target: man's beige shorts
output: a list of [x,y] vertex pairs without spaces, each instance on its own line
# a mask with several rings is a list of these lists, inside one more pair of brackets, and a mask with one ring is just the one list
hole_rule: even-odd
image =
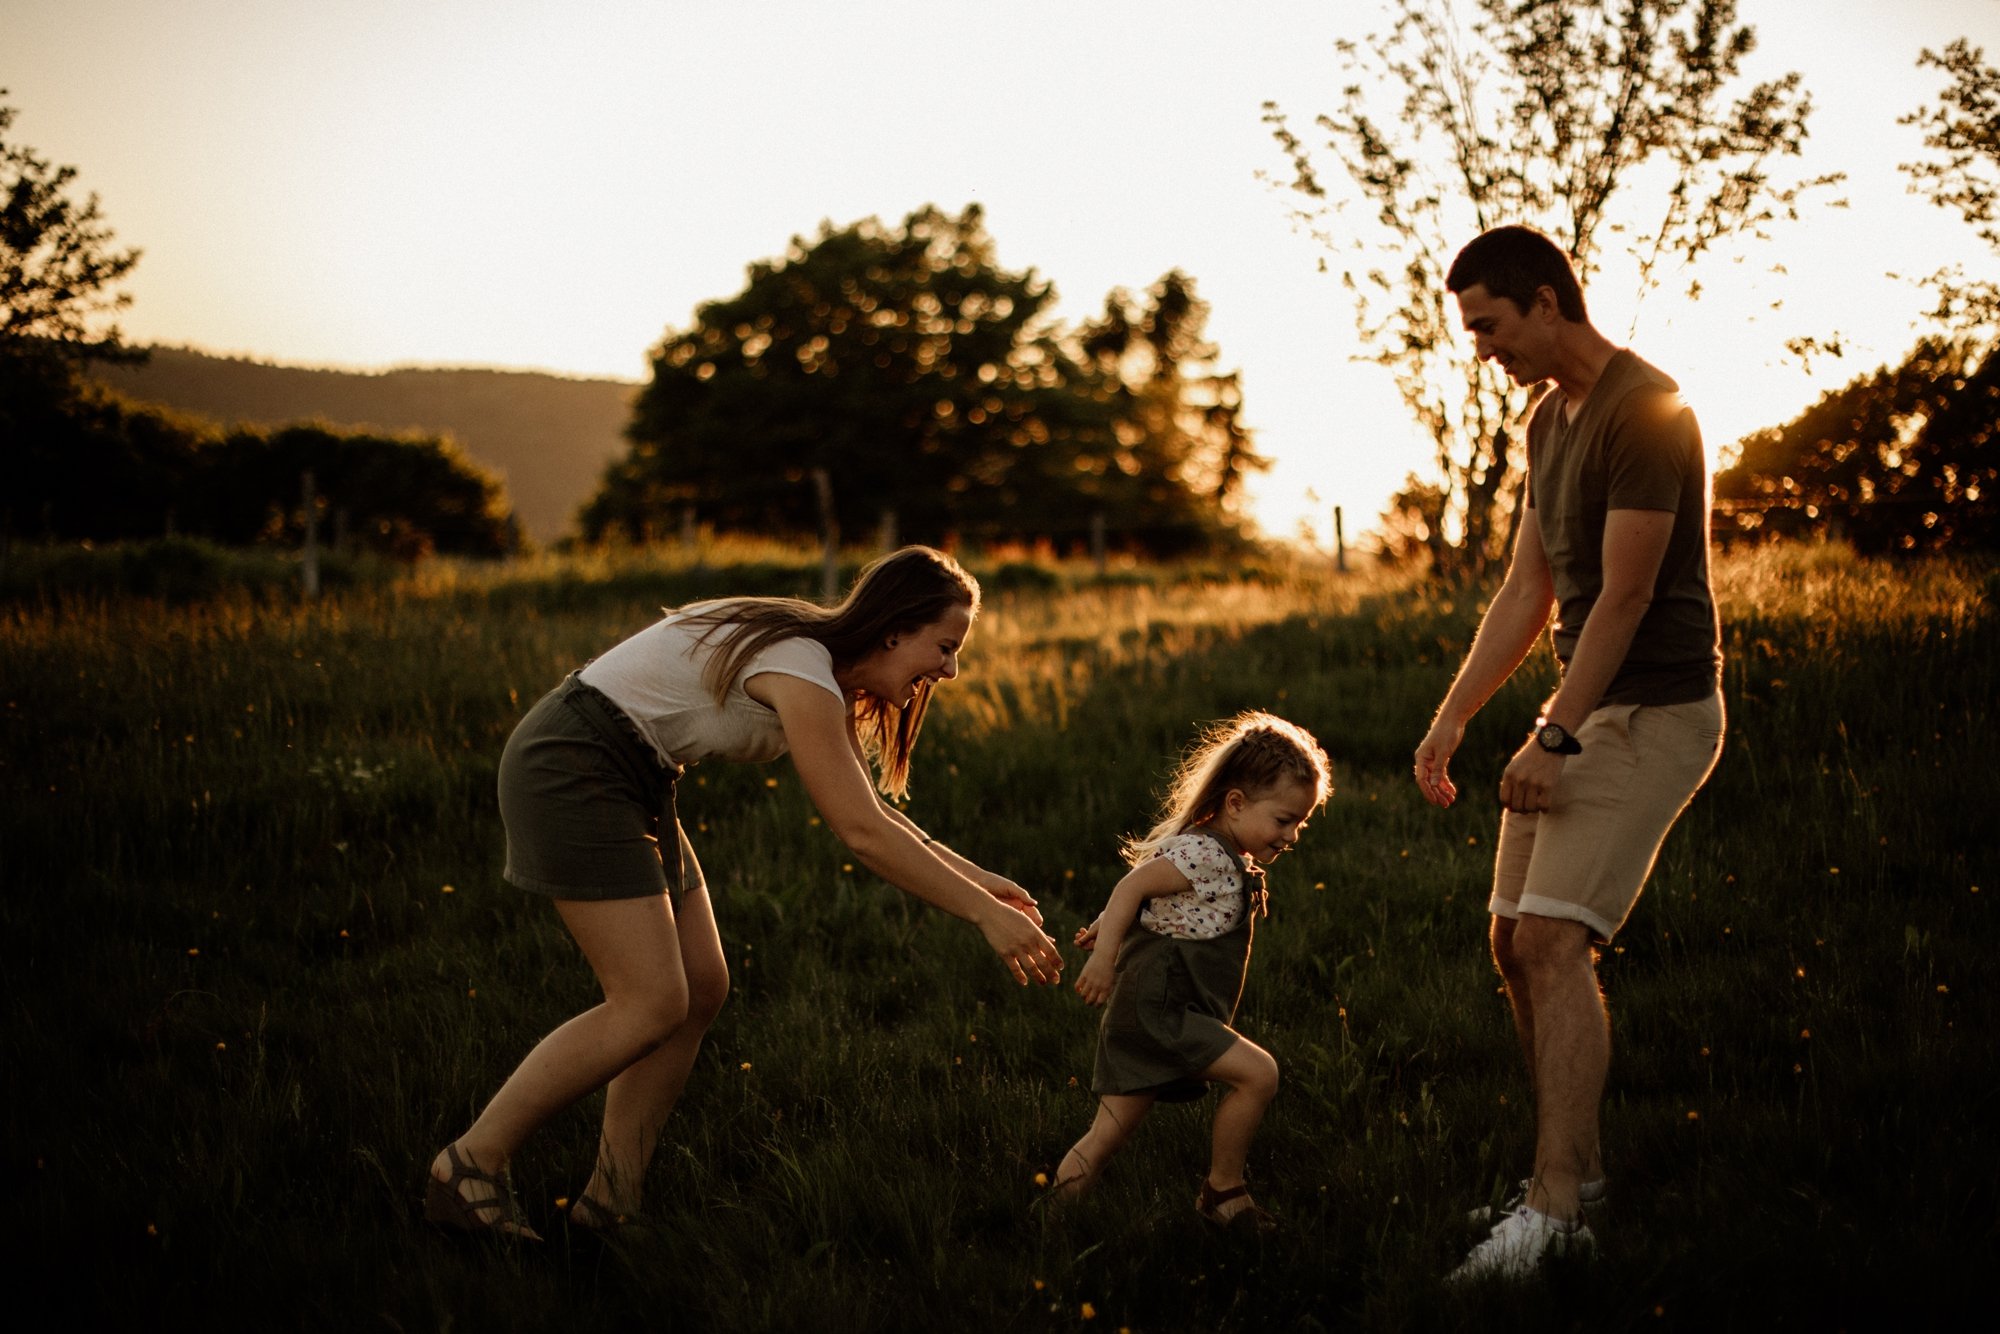
[[1503,813],[1489,911],[1512,919],[1524,914],[1583,922],[1598,941],[1608,943],[1635,905],[1668,830],[1716,765],[1726,725],[1720,693],[1698,702],[1660,706],[1612,705],[1594,711],[1575,734],[1583,752],[1567,759],[1547,813]]

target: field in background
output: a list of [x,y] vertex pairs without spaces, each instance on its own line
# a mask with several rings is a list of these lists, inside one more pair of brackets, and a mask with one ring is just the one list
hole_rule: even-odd
[[737,546],[689,554],[449,567],[299,607],[279,596],[0,605],[0,926],[8,947],[7,1242],[30,1314],[95,1315],[141,1327],[1243,1329],[1861,1325],[1878,1303],[1921,1325],[1969,1304],[1995,1252],[2000,1170],[1990,1143],[2000,849],[1994,574],[1960,565],[1874,565],[1828,549],[1742,554],[1721,567],[1731,733],[1722,766],[1671,837],[1636,917],[1602,962],[1619,1036],[1605,1123],[1616,1197],[1599,1264],[1518,1297],[1446,1293],[1437,1280],[1470,1242],[1458,1219],[1527,1168],[1532,1113],[1482,935],[1495,811],[1482,799],[1554,675],[1540,658],[1477,721],[1456,767],[1468,798],[1439,814],[1408,783],[1409,755],[1478,618],[1475,599],[1376,574],[1335,577],[1319,567],[1095,571],[1026,559],[977,566],[989,596],[960,680],[941,692],[915,766],[912,814],[959,849],[1031,887],[1063,942],[1116,879],[1115,839],[1147,818],[1158,781],[1197,721],[1264,706],[1313,728],[1336,760],[1338,793],[1273,879],[1241,1025],[1278,1056],[1285,1082],[1251,1159],[1259,1196],[1287,1225],[1263,1243],[1212,1234],[1189,1208],[1205,1159],[1208,1104],[1158,1111],[1095,1199],[1053,1212],[1034,1184],[1086,1124],[1093,1015],[1069,991],[1015,989],[973,931],[875,882],[823,831],[785,765],[695,770],[681,803],[716,893],[735,988],[649,1180],[652,1225],[609,1248],[567,1242],[552,1210],[589,1169],[594,1106],[558,1118],[515,1165],[522,1194],[552,1243],[526,1255],[452,1243],[416,1219],[423,1167],[542,1032],[594,999],[588,973],[545,906],[502,885],[493,769],[514,719],[566,671],[680,600],[721,592],[811,592],[818,570],[799,553]]

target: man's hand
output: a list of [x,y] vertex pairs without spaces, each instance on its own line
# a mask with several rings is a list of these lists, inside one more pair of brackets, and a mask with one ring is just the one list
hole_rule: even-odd
[[1441,716],[1432,726],[1415,753],[1414,778],[1424,798],[1433,805],[1442,808],[1449,807],[1455,801],[1457,790],[1448,772],[1449,761],[1463,739],[1464,728],[1462,723],[1448,722]]
[[1561,775],[1566,756],[1545,750],[1532,736],[1514,755],[1503,773],[1499,788],[1499,803],[1504,809],[1519,813],[1540,813],[1550,810],[1555,789]]

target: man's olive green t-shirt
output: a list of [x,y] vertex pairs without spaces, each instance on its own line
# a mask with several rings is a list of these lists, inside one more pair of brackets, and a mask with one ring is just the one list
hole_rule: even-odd
[[1559,389],[1545,395],[1532,416],[1528,431],[1529,501],[1551,569],[1558,606],[1551,636],[1558,659],[1567,667],[1586,619],[1603,588],[1602,551],[1606,514],[1615,509],[1672,512],[1674,523],[1652,596],[1622,664],[1599,703],[1661,705],[1694,701],[1712,694],[1720,681],[1720,623],[1708,583],[1709,486],[1699,426],[1673,380],[1626,349],[1611,359],[1571,421],[1563,422],[1566,400]]

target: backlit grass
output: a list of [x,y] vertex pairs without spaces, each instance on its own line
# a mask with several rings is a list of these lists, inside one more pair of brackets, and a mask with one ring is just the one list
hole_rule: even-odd
[[493,771],[514,719],[569,669],[680,600],[732,590],[811,592],[818,567],[798,552],[719,550],[480,569],[444,567],[302,608],[272,597],[26,601],[0,609],[0,929],[8,942],[7,1242],[33,1309],[147,1327],[1237,1329],[1853,1325],[1880,1300],[1922,1323],[1958,1309],[1994,1252],[1999,1170],[1990,1146],[1997,884],[1994,576],[1964,565],[1892,566],[1814,550],[1734,556],[1717,571],[1729,641],[1730,740],[1720,769],[1671,836],[1640,909],[1602,963],[1618,1036],[1605,1125],[1616,1196],[1598,1265],[1516,1298],[1446,1293],[1437,1280],[1470,1242],[1456,1220],[1527,1169],[1533,1113],[1482,938],[1495,812],[1484,797],[1554,674],[1540,655],[1478,719],[1456,766],[1467,798],[1437,813],[1408,784],[1409,756],[1478,619],[1477,598],[1374,574],[1339,578],[1302,566],[1245,572],[981,566],[989,597],[960,681],[941,692],[915,766],[912,815],[966,853],[1028,884],[1064,942],[1117,878],[1116,838],[1146,820],[1163,773],[1198,721],[1263,706],[1312,727],[1335,759],[1338,793],[1273,879],[1241,1023],[1279,1058],[1285,1081],[1251,1159],[1260,1197],[1287,1225],[1262,1244],[1212,1234],[1189,1207],[1206,1155],[1207,1105],[1158,1111],[1094,1199],[1052,1212],[1034,1185],[1086,1124],[1094,1014],[1067,992],[1013,988],[973,931],[887,890],[825,833],[785,766],[696,769],[681,802],[717,894],[735,989],[649,1180],[651,1225],[608,1249],[567,1240],[552,1203],[581,1185],[596,1132],[588,1103],[538,1135],[515,1166],[524,1199],[552,1242],[531,1255],[454,1244],[417,1221],[423,1167],[542,1032],[593,1000],[591,978],[545,905],[502,885]]

